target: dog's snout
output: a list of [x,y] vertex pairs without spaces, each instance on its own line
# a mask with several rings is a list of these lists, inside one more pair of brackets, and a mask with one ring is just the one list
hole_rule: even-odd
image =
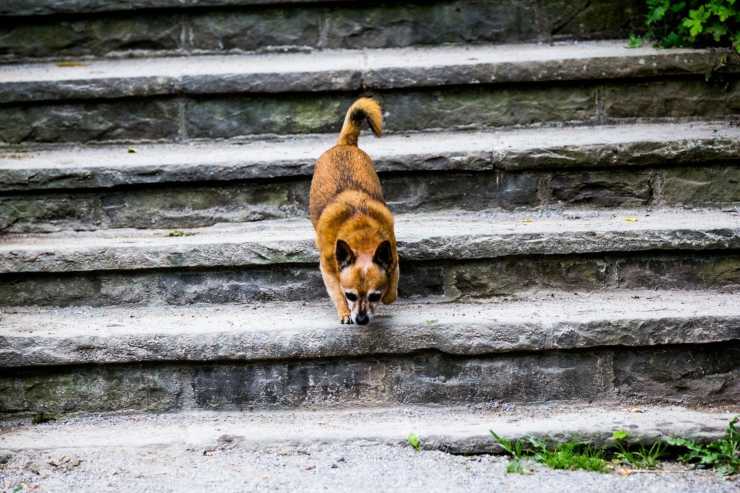
[[365,325],[369,323],[370,319],[367,313],[358,313],[358,314],[355,319],[355,322],[360,325]]

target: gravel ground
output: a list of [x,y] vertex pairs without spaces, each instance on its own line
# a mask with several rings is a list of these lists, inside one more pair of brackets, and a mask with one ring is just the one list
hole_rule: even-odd
[[[625,492],[740,492],[740,481],[722,479],[710,471],[693,470],[677,463],[667,463],[658,471],[615,471],[607,474],[553,471],[536,464],[529,464],[532,475],[509,475],[505,471],[508,458],[492,455],[455,455],[440,450],[492,450],[489,428],[511,438],[544,434],[564,439],[574,434],[599,441],[616,429],[627,429],[635,439],[674,435],[699,439],[716,435],[738,411],[737,406],[707,409],[655,406],[625,407],[616,403],[602,406],[561,405],[501,406],[493,408],[463,407],[418,407],[252,412],[199,412],[164,414],[101,415],[70,417],[34,426],[26,420],[0,422],[0,493],[51,492],[174,492],[255,491],[288,492],[340,491],[365,492],[443,491],[468,492],[574,491]],[[426,449],[417,453],[404,442],[409,432],[418,432]]]
[[526,475],[505,474],[506,458],[494,456],[463,456],[434,451],[416,452],[409,448],[362,442],[306,446],[242,447],[237,440],[224,436],[215,447],[154,446],[139,448],[117,448],[58,449],[51,451],[22,451],[0,459],[0,491],[17,493],[29,491],[48,492],[166,492],[261,491],[280,492],[349,491],[358,492],[393,491],[519,492],[524,491],[683,492],[739,492],[740,486],[737,481],[723,479],[708,471],[695,471],[676,464],[667,464],[659,471],[608,474],[552,471],[532,464],[533,473]]

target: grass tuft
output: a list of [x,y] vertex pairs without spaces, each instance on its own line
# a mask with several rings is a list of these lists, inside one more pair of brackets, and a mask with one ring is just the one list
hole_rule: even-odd
[[701,444],[689,439],[674,437],[665,439],[666,444],[683,450],[678,459],[682,462],[695,465],[701,468],[713,468],[721,475],[728,476],[740,473],[740,434],[736,426],[740,417],[735,416],[727,426],[724,438],[705,444]]
[[644,43],[644,41],[642,37],[634,34],[630,34],[627,47],[633,49],[642,47]]
[[612,433],[612,438],[616,443],[617,451],[614,455],[615,460],[636,469],[654,469],[658,467],[660,463],[660,459],[665,455],[665,445],[659,441],[654,442],[650,448],[646,448],[643,444],[634,449],[630,449],[627,445],[627,441],[630,436],[626,431],[618,430]]
[[506,468],[506,473],[511,474],[526,474],[529,472],[524,467],[521,461],[517,459],[509,461]]
[[533,439],[529,439],[535,451],[534,459],[544,464],[553,469],[564,470],[583,470],[597,472],[606,472],[608,469],[608,464],[605,458],[605,453],[603,448],[597,448],[586,442],[572,441],[568,441],[549,448],[544,441]]
[[585,441],[571,440],[560,443],[549,444],[542,439],[531,437],[519,440],[511,440],[490,431],[492,437],[505,453],[513,458],[506,467],[507,473],[526,473],[522,460],[532,459],[553,469],[568,470],[583,470],[603,473],[610,470],[610,466],[621,464],[637,469],[656,469],[667,456],[678,457],[679,461],[702,468],[712,468],[725,477],[740,474],[740,431],[736,428],[740,417],[735,417],[729,422],[723,438],[705,444],[681,437],[673,437],[655,441],[651,446],[629,444],[630,434],[623,430],[615,430],[612,435],[615,446],[608,450]]
[[543,440],[532,438],[525,440],[510,440],[500,436],[491,430],[491,434],[494,439],[505,452],[514,459],[507,465],[507,472],[521,473],[525,472],[520,460],[528,457],[553,469],[576,470],[585,470],[599,472],[605,472],[608,468],[608,464],[604,457],[604,449],[596,448],[584,442],[569,441],[549,447]]

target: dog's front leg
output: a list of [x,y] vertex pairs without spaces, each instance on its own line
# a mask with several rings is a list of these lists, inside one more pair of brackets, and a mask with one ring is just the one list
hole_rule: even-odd
[[398,262],[397,261],[395,267],[390,275],[388,287],[384,295],[382,300],[384,304],[391,304],[396,301],[398,294],[398,285],[400,273]]
[[332,264],[332,259],[326,259],[322,257],[320,261],[320,268],[326,289],[336,308],[340,323],[345,324],[352,324],[351,313],[344,295],[341,288],[336,270],[330,267]]

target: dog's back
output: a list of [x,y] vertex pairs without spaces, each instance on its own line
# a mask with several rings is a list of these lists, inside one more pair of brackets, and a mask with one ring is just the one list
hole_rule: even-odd
[[369,156],[357,147],[357,142],[363,120],[367,120],[375,135],[380,136],[382,129],[382,116],[380,107],[375,100],[368,98],[359,98],[348,111],[336,145],[321,155],[315,166],[310,192],[309,211],[312,223],[316,227],[324,209],[342,193],[351,191],[356,193],[342,195],[345,197],[360,200],[364,197],[385,204],[379,179]]

